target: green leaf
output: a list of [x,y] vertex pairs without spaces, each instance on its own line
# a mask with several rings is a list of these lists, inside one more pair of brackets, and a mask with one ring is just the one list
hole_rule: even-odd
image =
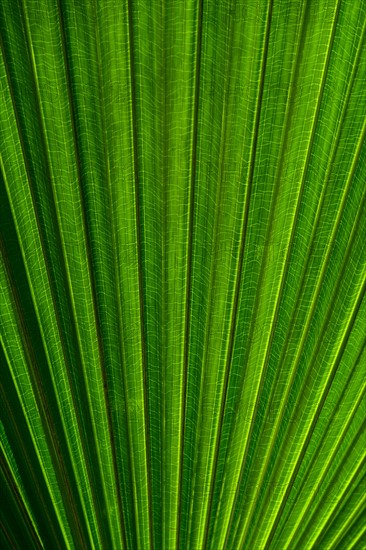
[[2,548],[93,548],[143,550],[362,549],[365,541],[366,285],[366,3],[362,0],[289,1],[139,0],[43,0],[16,0],[0,4],[0,169],[0,299]]

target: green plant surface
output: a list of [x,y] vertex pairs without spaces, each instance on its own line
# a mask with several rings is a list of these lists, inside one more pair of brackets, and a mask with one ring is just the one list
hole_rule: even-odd
[[161,550],[360,550],[365,548],[366,485],[366,2],[362,0],[49,0],[5,0],[0,3],[0,170],[1,506],[1,548]]

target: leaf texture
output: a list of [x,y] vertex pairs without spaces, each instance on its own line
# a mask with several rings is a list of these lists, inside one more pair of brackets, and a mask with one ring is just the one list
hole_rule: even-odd
[[366,3],[362,0],[224,0],[177,0],[170,2],[139,0],[16,0],[0,4],[1,258],[0,267],[2,548],[168,550],[365,549],[366,475],[365,463],[366,363]]

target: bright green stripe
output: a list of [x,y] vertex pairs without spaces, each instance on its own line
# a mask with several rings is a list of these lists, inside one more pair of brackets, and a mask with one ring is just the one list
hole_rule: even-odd
[[[311,464],[308,468],[312,468],[309,473],[314,475],[318,473],[318,466],[320,462],[316,457],[318,452],[322,451],[322,456],[333,457],[332,452],[328,455],[328,451],[323,450],[321,444],[325,436],[321,431],[324,424],[324,421],[327,422],[332,410],[337,410],[337,417],[341,423],[343,417],[344,421],[343,426],[340,433],[343,434],[345,429],[347,429],[347,424],[346,419],[350,416],[347,411],[350,402],[357,404],[357,400],[354,395],[346,401],[343,402],[343,410],[338,404],[331,400],[332,390],[342,388],[342,382],[347,379],[343,377],[347,374],[347,361],[341,360],[345,367],[338,369],[334,382],[332,385],[331,391],[326,403],[324,416],[323,414],[323,410],[320,418],[317,422],[316,432],[319,434],[313,436],[314,444],[311,443],[307,452],[307,456],[312,456]],[[358,370],[360,373],[361,378],[357,378],[356,372],[350,372],[351,375],[355,374],[355,378],[350,378],[351,385],[358,394],[362,396],[359,391],[361,381],[361,391],[362,389],[362,372],[363,368],[361,363]],[[357,333],[359,334],[358,338],[362,346],[363,336],[363,324],[365,323],[364,314],[362,316],[358,315],[358,329],[354,326],[352,334]],[[335,419],[332,425],[334,431],[335,429],[338,435],[331,436],[332,432],[333,431],[325,432],[330,442],[338,443],[340,438],[338,437],[339,427],[338,428]],[[309,479],[305,484],[304,489],[301,489],[301,498],[305,495],[307,490],[316,484],[316,482]],[[357,339],[353,340],[353,344],[347,344],[347,347],[353,350],[357,351]],[[352,78],[348,81],[348,85],[347,98],[352,88],[353,80]],[[346,111],[347,103],[346,99],[343,107],[341,120],[343,121]],[[304,481],[300,470],[297,478],[303,485]],[[327,117],[325,121],[324,128],[329,128],[329,117]],[[300,503],[303,502],[302,498],[296,500],[296,505],[300,507]],[[339,144],[339,139],[340,131],[338,131],[336,135],[337,140],[336,143]],[[284,513],[281,514],[281,524],[284,525]],[[297,521],[300,522],[302,515],[293,516],[297,517]],[[332,165],[329,161],[328,168],[328,173]],[[343,49],[342,51],[342,59],[344,62],[347,58],[343,57]],[[349,365],[351,364],[352,358],[348,358]],[[351,407],[350,413],[355,410],[355,407]],[[331,459],[327,459],[327,463],[331,463]],[[281,531],[278,526],[276,533]],[[304,515],[306,509],[305,507],[302,512]],[[322,415],[324,417],[323,425],[322,423]],[[342,126],[338,126],[339,130],[341,130]],[[285,531],[288,531],[288,527],[285,527]],[[362,23],[361,17],[359,23]],[[334,447],[336,452],[337,446]],[[328,400],[330,404],[327,406]],[[346,366],[346,371],[343,370]],[[356,64],[353,66],[356,68]],[[295,487],[296,485],[296,479],[295,481]],[[364,33],[365,27],[363,31]],[[346,67],[348,67],[347,63]]]
[[[162,132],[164,121],[162,58],[163,54],[163,4],[140,1],[130,3],[131,46],[133,57],[134,121],[134,134],[136,181],[138,188],[138,197],[140,244],[141,248],[140,265],[141,274],[145,349],[145,375],[147,380],[146,397],[148,432],[148,446],[146,450],[148,463],[148,475],[147,480],[150,503],[149,516],[149,529],[153,528],[152,540],[148,543],[157,548],[162,548],[163,528],[162,520],[163,492],[162,474],[163,468],[161,451],[162,447],[162,398],[161,391],[162,377],[162,359],[163,349],[159,346],[162,328],[162,316],[161,303],[163,302],[162,261],[163,236],[162,231],[163,163],[164,155],[163,151]],[[156,117],[157,111],[162,116]],[[150,40],[147,46],[146,37]]]
[[[188,309],[187,294],[189,290],[190,268],[192,207],[194,198],[194,167],[196,120],[197,85],[195,72],[200,70],[197,61],[197,49],[200,39],[200,21],[201,15],[200,2],[190,1],[164,6],[164,81],[169,84],[169,88],[165,88],[163,128],[164,136],[162,155],[163,169],[162,195],[164,203],[162,233],[162,276],[164,297],[161,307],[162,331],[162,361],[161,366],[163,401],[161,410],[164,418],[162,437],[162,519],[162,548],[170,549],[175,547],[177,537],[182,460],[183,428],[183,408],[185,385],[187,322]],[[151,150],[151,161],[154,154]]]
[[6,466],[12,477],[19,493],[34,530],[38,537],[38,541],[39,546],[42,546],[36,520],[34,515],[30,507],[29,500],[24,487],[10,444],[5,432],[5,429],[2,421],[0,421],[0,451],[3,459],[4,459]]
[[164,152],[163,134],[164,122],[164,64],[163,66],[165,16],[163,3],[140,1],[131,3],[131,9],[133,33],[133,45],[134,70],[133,74],[135,94],[135,106],[136,160],[138,183],[140,230],[142,284],[144,316],[145,364],[147,385],[147,392],[149,444],[147,451],[147,458],[149,462],[149,479],[151,494],[149,517],[153,528],[153,537],[150,544],[155,548],[162,548],[163,528],[162,518],[163,496],[162,432],[163,428],[162,381],[163,377],[162,362],[165,347],[161,343],[163,324],[164,290],[162,256],[164,232],[163,234]]
[[[342,281],[346,288],[336,289],[335,295],[338,299],[334,305],[330,304],[333,319],[324,318],[328,331],[322,339],[324,343],[317,356],[315,364],[306,377],[302,376],[303,388],[293,405],[294,413],[290,421],[286,437],[289,444],[281,449],[281,455],[275,454],[282,459],[277,461],[271,481],[275,486],[279,487],[279,497],[284,495],[286,488],[285,479],[290,480],[294,474],[295,468],[301,458],[301,451],[306,440],[311,434],[310,430],[313,426],[316,412],[319,408],[323,394],[333,376],[331,367],[324,372],[320,367],[325,364],[337,366],[337,353],[341,352],[343,342],[349,328],[348,323],[348,317],[351,320],[360,298],[364,294],[365,248],[361,241],[355,254],[360,260],[358,264],[352,265]],[[280,500],[276,506],[268,507],[268,502],[264,502],[264,508],[274,522],[276,512],[279,506]],[[337,313],[343,310],[344,323],[339,323]],[[358,236],[362,242],[362,229]],[[335,354],[332,358],[328,350]],[[302,357],[307,357],[306,351]],[[295,388],[299,384],[295,382]],[[344,306],[341,300],[345,301]],[[319,351],[315,348],[315,352]]]
[[[27,420],[9,369],[2,372],[1,405],[2,417],[7,431],[7,435],[19,468],[24,486],[30,503],[30,507],[38,521],[38,527],[42,541],[45,546],[52,545],[59,549],[64,542],[64,537],[57,516],[57,511],[52,503],[52,498],[47,483],[47,478],[43,476],[42,466],[37,453],[37,449],[34,445],[31,432],[27,428]],[[2,344],[0,350],[1,365],[8,366],[8,362]],[[60,491],[66,488],[67,482],[64,478],[59,485]],[[70,527],[74,522],[75,517],[68,513]],[[66,506],[66,512],[69,513],[69,506]]]
[[[261,52],[254,41],[249,41],[250,48],[243,48],[243,57],[231,58],[231,46],[238,47],[243,37],[244,19],[239,19],[236,27],[237,18],[234,10],[220,13],[220,8],[218,12],[225,22],[222,26],[227,35],[223,34],[223,47],[214,66],[219,84],[222,80],[222,106],[219,118],[220,125],[213,126],[213,135],[199,134],[199,145],[203,147],[204,140],[211,139],[218,156],[208,166],[209,172],[199,163],[197,173],[197,181],[206,185],[209,198],[215,205],[212,233],[205,236],[197,252],[197,257],[207,258],[208,276],[206,283],[197,276],[197,282],[204,283],[202,291],[194,280],[192,292],[202,292],[207,295],[206,332],[203,339],[202,355],[203,369],[200,382],[200,399],[198,403],[198,433],[192,490],[197,497],[191,503],[191,547],[199,547],[206,543],[208,524],[217,459],[218,444],[221,428],[228,369],[230,363],[232,339],[236,316],[236,296],[238,288],[245,219],[244,198],[250,196],[251,163],[242,166],[245,147],[250,147],[256,137],[259,109],[258,94],[262,77]],[[231,93],[239,84],[238,80],[222,78],[231,69],[236,76],[239,67],[249,66],[255,76],[251,78],[249,92],[252,103],[248,105]],[[218,89],[217,83],[210,81],[210,72],[205,73],[207,60],[204,54],[201,60],[203,74],[213,98],[213,91]],[[266,10],[264,8],[259,45],[263,47],[266,35]],[[211,27],[207,47],[212,48],[217,39],[216,28]],[[205,199],[204,195],[198,195],[198,221],[206,204],[199,201]],[[211,227],[207,224],[197,227],[197,246],[199,237]],[[250,33],[257,27],[253,17],[245,31]],[[212,180],[217,181],[216,201],[211,189]],[[234,139],[240,147],[238,151],[227,146]],[[212,252],[211,258],[207,256],[207,243]],[[196,317],[201,323],[202,315],[201,310]],[[252,55],[255,50],[256,56],[252,62]],[[191,344],[191,358],[194,350]],[[249,159],[254,160],[249,151]],[[193,279],[195,274],[193,265]]]
[[[275,247],[265,246],[262,252],[262,265],[255,269],[256,291],[252,294],[248,292],[246,302],[252,296],[251,306],[253,315],[252,326],[250,330],[250,346],[246,360],[246,379],[239,402],[231,441],[232,451],[227,458],[230,468],[227,473],[222,497],[225,502],[235,491],[244,459],[241,442],[246,440],[251,431],[261,389],[263,372],[267,361],[267,348],[270,343],[271,329],[276,317],[276,304],[280,290],[280,285],[286,266],[286,255],[292,239],[291,228],[295,225],[298,212],[297,205],[301,199],[303,188],[303,175],[306,171],[308,160],[307,150],[312,141],[314,128],[317,118],[319,95],[322,85],[322,78],[327,61],[327,48],[332,36],[333,8],[328,7],[326,32],[315,36],[324,42],[316,61],[319,67],[316,80],[305,81],[294,104],[288,103],[288,109],[285,119],[287,125],[280,137],[279,157],[283,162],[278,167],[274,182],[277,188],[269,205],[268,229],[262,221],[257,227],[262,230],[264,243],[275,243]],[[290,89],[302,79],[306,66],[300,59],[299,65]],[[250,524],[253,509],[249,506],[242,525],[243,537]],[[302,51],[307,48],[309,56],[315,47],[314,40],[304,43],[299,42]],[[257,218],[263,198],[259,195],[255,199],[259,206],[250,213],[254,222]],[[249,237],[249,246],[254,247],[253,239],[259,239],[255,234]],[[305,21],[309,25],[309,17],[316,17],[316,13],[307,14]],[[317,22],[322,29],[324,20]],[[250,272],[244,274],[244,283]],[[252,221],[251,225],[255,231],[256,226]],[[303,120],[308,121],[306,128]],[[313,97],[314,101],[309,101],[309,97]],[[258,161],[260,167],[261,155]],[[250,502],[256,502],[254,497]]]
[[[68,286],[82,363],[85,388],[85,398],[89,407],[95,444],[97,463],[102,481],[101,493],[109,526],[109,533],[104,536],[115,545],[120,539],[118,515],[115,499],[113,467],[111,457],[107,417],[105,407],[102,372],[100,368],[100,353],[97,334],[87,251],[80,188],[79,176],[75,162],[75,147],[64,67],[59,61],[62,57],[60,32],[57,14],[52,1],[49,6],[43,25],[39,26],[37,14],[30,5],[25,7],[24,18],[28,36],[28,43],[31,48],[34,67],[33,71],[38,88],[38,95],[43,129],[48,155],[48,161],[58,226],[61,234],[62,252],[66,269]],[[51,121],[60,119],[64,124],[56,124]],[[43,40],[47,40],[47,48],[43,47]],[[103,526],[106,522],[104,517]]]
[[[273,403],[285,405],[286,401],[284,399],[283,394],[283,390],[284,386],[282,383],[279,386],[278,398],[273,399]],[[272,430],[273,424],[273,420],[275,417],[275,411],[272,407],[271,411],[274,416],[269,416],[267,421],[268,423],[268,430]],[[288,384],[288,375],[285,373],[288,372],[284,369],[284,365],[280,363],[277,364],[279,365],[281,364],[281,371],[280,371],[284,381],[284,383],[286,378],[286,384]],[[257,486],[257,482],[255,481],[257,478],[257,472],[255,468],[253,471],[253,482],[250,482],[249,487],[253,487],[253,488]],[[259,456],[255,463],[261,469],[263,465],[263,461]],[[311,197],[312,203],[314,200],[313,187],[309,187],[309,191],[312,195]],[[290,288],[297,290],[298,286],[294,285],[292,281]],[[264,451],[269,448],[267,443],[261,447]],[[325,122],[328,126],[329,122],[329,118],[325,118]],[[304,335],[303,327],[302,323],[301,331],[300,335]],[[252,502],[252,498],[249,494],[248,502]],[[307,208],[307,212],[311,212],[311,208]],[[294,262],[293,266],[295,267],[299,264]],[[272,369],[266,372],[270,375]],[[302,119],[299,119],[299,122],[302,123]],[[298,238],[296,237],[295,244]],[[274,255],[276,250],[273,250]],[[302,245],[300,241],[298,242]],[[294,283],[296,280],[294,278]],[[290,388],[290,385],[287,386]],[[317,165],[317,169],[319,168]],[[292,262],[290,265],[292,266]],[[316,202],[313,203],[316,204]],[[317,258],[318,261],[318,255]],[[300,323],[299,326],[300,329]],[[269,379],[270,381],[270,376]],[[241,433],[240,436],[241,438]],[[308,218],[308,214],[307,215]]]
[[[222,133],[222,138],[225,149],[223,164],[220,168],[220,175],[230,173],[236,165],[235,161],[242,160],[247,154],[247,164],[239,164],[239,178],[246,184],[245,207],[236,209],[240,202],[236,194],[238,185],[233,173],[229,179],[223,179],[225,186],[219,198],[218,209],[220,215],[219,222],[223,229],[218,232],[217,244],[223,251],[217,262],[222,275],[216,278],[216,268],[212,284],[214,304],[211,310],[213,320],[210,319],[208,343],[207,366],[207,376],[206,381],[213,390],[212,406],[204,393],[202,415],[206,420],[206,410],[210,411],[213,404],[211,416],[203,424],[203,436],[199,443],[210,450],[207,463],[203,462],[198,464],[206,470],[205,476],[198,468],[198,474],[205,480],[204,491],[207,495],[207,502],[203,507],[203,516],[202,541],[206,541],[208,533],[212,501],[226,397],[228,377],[228,370],[231,364],[234,338],[237,320],[237,311],[240,285],[242,281],[242,260],[246,244],[248,216],[251,198],[252,182],[259,137],[260,110],[262,106],[266,64],[266,57],[272,21],[272,3],[267,4],[259,16],[262,25],[258,34],[258,25],[248,17],[239,20],[241,24],[231,30],[233,42],[230,46],[234,51],[241,47],[243,32],[255,49],[251,51],[248,47],[247,53],[253,60],[252,70],[255,74],[253,90],[254,100],[250,109],[254,114],[250,137],[244,144],[240,157],[232,158],[231,147],[226,147],[225,141],[235,141],[242,125],[246,128],[247,120],[241,120],[241,125],[237,126],[238,117],[247,111],[247,100],[236,111],[237,103],[236,94],[229,95],[227,102],[228,113],[233,113],[232,118],[224,112],[222,116],[228,119],[227,125]],[[228,338],[220,350],[216,344],[218,336],[228,332]],[[229,91],[234,91],[238,83],[229,79]],[[236,67],[231,67],[231,56],[227,70],[236,74]],[[231,489],[229,498],[226,502],[230,506],[233,493]],[[250,37],[252,29],[257,34],[256,40]],[[236,223],[231,230],[229,222],[232,218]],[[231,247],[226,248],[232,230]],[[249,61],[244,58],[239,61],[244,64]],[[239,21],[234,12],[234,22]],[[237,262],[232,261],[238,253]],[[223,540],[213,544],[222,545]],[[235,235],[239,235],[240,241],[236,240]],[[223,358],[223,379],[221,363]],[[230,192],[235,192],[231,198]],[[221,300],[216,302],[216,296]],[[236,247],[239,243],[239,252]],[[230,286],[233,279],[234,285]],[[216,409],[220,414],[215,414]]]
[[[219,181],[217,177],[218,156],[220,149],[220,132],[222,120],[223,101],[225,92],[224,76],[219,68],[227,64],[228,12],[227,6],[203,2],[200,15],[200,48],[197,60],[199,71],[196,77],[199,88],[197,92],[198,110],[195,121],[197,134],[191,146],[196,148],[192,152],[196,172],[192,173],[194,190],[193,228],[191,258],[191,286],[189,299],[189,332],[186,336],[189,340],[188,356],[185,360],[187,371],[183,459],[180,517],[179,548],[187,548],[190,543],[190,523],[192,515],[191,508],[196,500],[203,497],[193,492],[195,479],[195,454],[197,450],[199,421],[200,417],[199,402],[203,380],[202,359],[204,352],[205,324],[209,311],[209,286],[212,263],[215,257],[214,238],[216,211],[215,207],[219,191]],[[216,115],[221,123],[215,128],[214,122]],[[217,49],[213,48],[215,36]],[[199,223],[204,218],[205,224]]]
[[[343,368],[348,366],[346,360],[342,362],[335,378],[319,419],[312,439],[307,450],[303,463],[296,478],[292,492],[289,497],[289,502],[281,516],[281,520],[276,531],[274,542],[280,540],[282,545],[291,532],[291,528],[299,524],[311,505],[314,494],[312,488],[317,487],[324,477],[334,466],[334,460],[338,460],[348,450],[347,441],[348,434],[357,429],[363,414],[361,404],[365,397],[364,364],[366,351],[364,349],[357,362],[355,368],[350,371],[348,377]],[[362,342],[365,319],[364,314],[358,326]],[[341,391],[346,379],[347,383],[342,392],[339,400],[334,396],[335,392]],[[357,349],[357,342],[350,341],[348,347]],[[349,403],[353,404],[350,409]]]
[[[131,471],[131,475],[122,490],[129,494],[130,504],[134,514],[137,546],[143,548],[148,546],[150,538],[149,511],[150,506],[148,484],[149,472],[147,442],[147,414],[144,384],[146,373],[146,359],[143,326],[144,319],[143,312],[144,308],[141,283],[140,232],[139,222],[140,210],[138,187],[139,180],[136,144],[136,123],[133,54],[132,18],[131,5],[124,3],[117,8],[113,2],[100,5],[101,22],[99,29],[102,56],[108,55],[108,63],[101,64],[101,77],[105,83],[116,83],[116,89],[103,88],[108,106],[105,111],[106,119],[105,131],[108,148],[109,177],[111,184],[111,203],[113,223],[117,287],[116,291],[119,298],[119,321],[121,329],[119,337],[123,345],[123,356],[121,364],[127,422],[128,451]],[[121,438],[125,433],[121,428],[118,432],[117,444],[122,447],[127,445]],[[119,422],[123,421],[123,408],[116,400],[116,411],[119,416]],[[123,127],[123,132],[115,130]],[[103,22],[110,22],[107,27]]]
[[[215,245],[218,222],[218,212],[215,207],[220,194],[220,182],[223,153],[223,141],[220,141],[220,134],[223,129],[227,87],[224,81],[225,71],[228,65],[230,18],[228,6],[211,5],[204,2],[202,15],[202,39],[199,63],[199,95],[197,99],[202,108],[197,123],[197,155],[195,179],[194,215],[193,228],[192,273],[191,307],[190,316],[191,324],[187,390],[185,436],[184,445],[184,462],[180,532],[180,548],[196,545],[193,523],[198,512],[205,504],[205,497],[201,489],[197,490],[197,465],[203,402],[202,389],[207,370],[207,343],[205,339],[209,334],[211,284],[213,280],[212,263],[217,256]],[[203,212],[207,214],[205,225],[198,225]],[[213,124],[213,113],[217,116],[218,124],[216,129]],[[206,135],[203,131],[206,122],[208,131]],[[213,42],[215,36],[217,49],[215,52]],[[201,528],[204,529],[204,520],[201,516]],[[215,105],[213,89],[215,90],[217,103]],[[209,149],[214,154],[210,158]],[[218,304],[225,305],[219,299]],[[207,329],[205,334],[205,320]],[[205,488],[205,495],[209,494]],[[210,452],[206,447],[205,452]]]
[[[217,509],[211,514],[216,521],[212,526],[212,544],[220,546],[224,543],[227,528],[230,524],[231,509],[235,498],[236,478],[239,472],[236,467],[230,471],[229,463],[233,464],[232,459],[233,454],[229,449],[231,424],[235,421],[236,412],[233,406],[238,396],[238,379],[242,378],[243,366],[243,360],[239,363],[246,332],[243,326],[243,308],[239,305],[238,323],[234,346],[232,369],[229,382],[228,397],[222,436],[223,443],[220,450],[221,455],[219,459],[220,465],[216,496]],[[262,156],[262,151],[280,146],[282,133],[281,123],[286,119],[286,111],[281,109],[276,113],[271,114],[271,106],[273,102],[273,92],[278,84],[278,79],[281,78],[281,98],[276,91],[276,101],[281,107],[286,105],[288,90],[284,84],[291,86],[292,71],[286,70],[283,51],[278,48],[279,58],[274,66],[277,70],[271,70],[271,65],[266,70],[261,110],[261,126],[270,123],[271,132],[259,131],[258,146],[254,171],[253,192],[252,200],[258,203],[258,212],[266,212],[262,204],[271,197],[264,191],[259,193],[257,186],[262,185],[262,175],[256,175],[262,167],[271,157],[271,153]],[[285,39],[284,28],[278,25],[279,18],[293,23],[292,29],[294,33],[293,40],[296,44],[300,44],[303,15],[304,11],[299,9],[283,11],[274,5],[271,20],[271,33],[276,32],[276,42],[272,42],[271,37],[268,46],[268,56],[277,55],[273,50],[273,44]],[[268,258],[272,260],[272,249],[261,244],[260,237],[257,245],[249,245],[246,241],[244,265],[249,265],[250,258],[254,259],[253,267],[264,254],[269,254]],[[287,62],[296,63],[296,48],[286,52]],[[241,436],[244,447],[245,437],[243,433]],[[237,348],[242,349],[238,358]],[[265,167],[263,174],[267,173],[269,168]],[[278,121],[270,118],[277,115]],[[249,228],[248,235],[249,243],[251,239]],[[279,64],[284,73],[278,71]],[[256,212],[251,207],[250,212]],[[236,450],[241,452],[240,446]],[[227,457],[230,462],[225,462]],[[220,534],[215,532],[220,529]],[[245,424],[249,427],[249,422]]]
[[[300,520],[293,522],[288,522],[286,531],[281,544],[284,548],[292,546],[293,540],[298,532],[303,532],[306,526],[310,529],[316,531],[312,524],[318,522],[323,513],[325,514],[327,510],[328,496],[329,487],[334,486],[333,475],[337,481],[336,475],[338,466],[342,464],[342,469],[346,468],[344,465],[354,446],[358,442],[354,438],[360,439],[360,426],[365,418],[360,407],[358,413],[355,417],[354,422],[346,436],[342,445],[340,446],[339,453],[335,456],[330,468],[321,476],[317,479],[315,484],[311,486],[311,499],[299,516]],[[348,513],[354,508],[347,506]],[[341,482],[339,487],[343,488]],[[333,494],[337,495],[337,491]],[[323,532],[319,529],[319,533]]]
[[[10,290],[10,285],[6,275],[4,262],[1,256],[0,269],[1,309],[1,342],[3,346],[8,367],[11,371],[13,380],[26,420],[28,429],[49,491],[59,524],[66,544],[70,547],[71,541],[71,536],[52,462],[34,393],[28,370],[28,362],[23,345],[19,327],[14,309],[14,305]],[[2,440],[2,448],[6,442]],[[6,434],[2,431],[2,437]]]
[[[111,339],[111,346],[119,345],[120,349],[114,349],[113,368],[110,379],[111,385],[110,397],[114,426],[127,542],[130,547],[146,545],[148,538],[148,517],[147,468],[144,433],[145,429],[141,335],[137,248],[135,217],[133,139],[133,130],[131,114],[131,79],[129,71],[130,52],[128,4],[121,4],[117,8],[113,2],[98,3],[99,65],[99,75],[101,87],[101,111],[104,116],[103,137],[106,150],[106,179],[108,186],[108,196],[112,252],[114,268],[112,273],[113,285],[110,291],[110,301],[117,309]],[[111,332],[112,326],[107,309],[105,316]],[[101,183],[101,194],[104,186],[102,178]],[[105,270],[105,265],[100,265],[101,271]],[[81,10],[79,17],[84,17]],[[125,128],[122,133],[118,128]]]
[[[125,409],[119,398],[123,393],[123,385],[119,372],[122,354],[120,346],[120,332],[118,304],[115,299],[116,283],[115,262],[110,260],[114,258],[115,248],[111,200],[111,186],[106,127],[108,123],[107,113],[110,100],[109,88],[104,88],[101,74],[103,45],[100,36],[99,28],[103,20],[99,12],[94,16],[94,8],[90,4],[90,11],[86,21],[84,7],[62,3],[61,8],[65,46],[65,54],[69,60],[68,71],[70,82],[70,100],[75,119],[75,146],[81,170],[79,174],[88,240],[91,257],[91,264],[94,280],[93,297],[96,302],[97,325],[102,343],[101,371],[106,401],[110,447],[111,469],[113,463],[114,490],[111,496],[111,503],[118,516],[115,544],[121,544],[122,505],[123,501],[128,533],[132,533],[129,495],[124,488],[128,487],[129,475],[128,457],[125,449],[117,447],[116,443],[119,437],[127,439],[125,424]],[[116,85],[111,91],[114,97],[120,93]],[[94,92],[99,89],[99,95]]]
[[[77,426],[63,355],[64,353],[60,339],[58,323],[48,277],[49,277],[45,260],[32,198],[28,182],[28,177],[23,160],[23,154],[20,143],[5,74],[3,61],[1,64],[3,92],[7,108],[1,110],[1,126],[3,138],[3,145],[1,167],[4,174],[5,187],[8,194],[17,231],[21,244],[21,248],[30,288],[44,344],[53,384],[65,432],[67,436],[69,453],[72,458],[80,496],[85,510],[90,509],[90,521],[92,525],[93,509],[89,499],[90,495],[88,486],[85,482],[87,478]],[[13,162],[13,158],[17,158],[17,162]],[[26,253],[31,249],[31,254]]]
[[[338,257],[341,257],[342,252],[340,251],[343,250],[339,247],[339,243],[336,249],[329,247],[328,250],[328,257],[330,257],[330,251],[335,250],[335,254],[338,254]],[[355,189],[357,193],[358,190],[358,195],[361,199],[362,195],[362,187],[357,187],[356,185]],[[279,386],[278,387],[279,395],[281,395],[281,399],[283,399],[283,385]],[[304,336],[306,332],[302,324],[301,334],[303,340],[304,342]],[[337,274],[338,272],[333,270],[333,272],[330,267],[330,272],[332,273],[333,279]],[[337,234],[336,230],[338,224],[336,223],[334,227],[335,227],[334,231],[333,232],[334,238]],[[351,199],[355,201],[353,205],[355,208],[359,203],[356,201],[359,199]],[[328,281],[328,284],[329,288],[332,288],[334,283],[333,284]],[[317,312],[317,316],[319,315],[319,311],[321,311],[320,307],[318,305],[318,310],[314,310]],[[322,282],[322,278],[320,278],[320,282],[318,284],[318,289],[322,288],[321,287],[320,283]],[[348,219],[352,220],[353,219],[352,214],[350,214]],[[277,400],[274,396],[273,400],[274,402],[278,402],[278,397]],[[348,240],[343,240],[343,243],[346,244]],[[285,370],[280,374],[284,375],[286,371]],[[311,317],[308,317],[308,324],[310,321]],[[359,233],[362,233],[362,229],[359,229]],[[361,167],[362,166],[362,162],[360,162],[359,166]],[[359,185],[361,185],[361,181],[359,178]],[[340,214],[342,213],[342,210],[339,210]],[[285,401],[282,401],[283,405],[285,404]],[[340,215],[339,217],[339,221],[341,219]],[[315,298],[313,303],[315,304]],[[299,329],[300,327],[301,325],[299,325]],[[298,377],[301,375],[297,375]],[[253,474],[255,475],[254,471]],[[361,249],[362,251],[362,246]]]
[[316,542],[326,548],[335,548],[337,545],[351,528],[353,524],[357,522],[358,518],[364,516],[366,509],[366,477],[364,474],[349,497],[341,502],[341,510],[337,513],[332,521],[328,521],[321,532]]
[[[24,507],[24,503],[18,491],[18,487],[14,482],[8,469],[3,464],[2,457],[0,456],[1,467],[0,470],[0,479],[3,501],[6,502],[7,510],[6,516],[3,515],[1,523],[1,533],[6,532],[7,538],[11,539],[12,546],[19,548],[39,549],[43,548],[37,535],[34,531],[34,527],[29,517],[27,509]],[[2,548],[7,547],[2,544]]]
[[335,548],[338,550],[342,550],[346,548],[350,550],[356,550],[360,548],[363,550],[366,546],[366,521],[365,514],[361,514]]
[[[346,461],[341,462],[333,477],[329,481],[328,490],[325,497],[314,510],[312,515],[303,524],[299,533],[289,541],[287,548],[291,548],[294,545],[312,546],[315,542],[329,520],[331,520],[332,514],[337,508],[338,504],[344,499],[346,500],[348,492],[352,491],[352,483],[360,483],[360,478],[365,475],[365,456],[364,443],[361,436],[365,429],[365,421],[355,438],[350,445],[351,449]],[[310,527],[305,530],[306,525]]]

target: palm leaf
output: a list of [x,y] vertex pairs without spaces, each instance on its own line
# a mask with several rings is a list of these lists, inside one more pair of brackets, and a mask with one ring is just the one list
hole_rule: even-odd
[[219,549],[361,549],[365,546],[366,471],[365,467],[366,269],[366,56],[365,41],[366,3],[362,0],[270,0],[254,2],[111,0],[17,0],[1,3],[1,148],[1,416],[2,548]]

